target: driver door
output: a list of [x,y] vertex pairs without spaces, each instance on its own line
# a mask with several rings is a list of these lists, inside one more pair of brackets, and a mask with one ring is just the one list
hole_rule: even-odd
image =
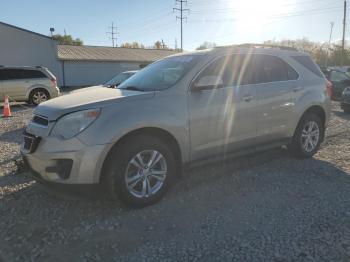
[[[198,160],[207,158],[217,155],[224,155],[230,151],[237,149],[243,146],[249,146],[256,136],[256,89],[252,82],[252,61],[244,55],[229,55],[215,60],[208,65],[193,81],[189,95],[190,134],[191,142],[191,160]],[[215,82],[203,86],[202,79],[215,79]],[[195,86],[200,83],[201,86]]]

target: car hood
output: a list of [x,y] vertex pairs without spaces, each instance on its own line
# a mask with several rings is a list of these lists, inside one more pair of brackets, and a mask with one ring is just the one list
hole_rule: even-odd
[[91,86],[78,89],[71,92],[70,93],[85,92],[93,89],[106,88],[106,86],[101,85],[97,85],[95,86]]
[[154,96],[154,92],[145,92],[125,90],[118,89],[102,88],[93,88],[88,90],[80,92],[75,92],[65,95],[59,97],[42,103],[34,110],[34,114],[40,115],[48,118],[49,121],[53,121],[57,119],[61,116],[65,114],[81,110],[93,108],[102,108],[113,104],[120,101],[128,100],[149,98]]

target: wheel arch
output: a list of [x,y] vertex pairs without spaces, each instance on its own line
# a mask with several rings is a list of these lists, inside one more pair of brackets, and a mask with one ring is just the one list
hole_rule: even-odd
[[34,85],[36,86],[31,86],[28,90],[26,94],[26,99],[29,100],[30,98],[31,93],[35,90],[40,89],[42,89],[46,91],[51,96],[50,90],[45,86],[43,85]]
[[136,136],[147,135],[153,136],[160,139],[169,146],[174,155],[176,163],[177,170],[177,174],[182,174],[182,155],[179,143],[175,137],[169,132],[161,128],[155,127],[142,127],[144,128],[139,128],[131,131],[127,133],[118,139],[108,151],[105,158],[104,158],[100,174],[99,182],[103,182],[106,172],[107,164],[111,157],[112,157],[112,153],[115,148],[120,147],[122,144]]
[[[326,121],[326,112],[324,108],[322,106],[318,105],[312,105],[303,111],[303,112],[300,116],[296,125],[293,134],[293,138],[297,130],[299,125],[304,117],[308,114],[313,113],[320,117],[321,121],[322,121],[323,127],[325,127]],[[322,141],[324,138],[323,136]]]

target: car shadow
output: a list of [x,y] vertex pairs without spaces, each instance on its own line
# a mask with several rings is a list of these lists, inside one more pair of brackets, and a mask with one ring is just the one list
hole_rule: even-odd
[[[335,166],[331,163],[313,158],[302,160],[291,157],[288,151],[284,149],[274,149],[265,152],[257,153],[241,157],[229,159],[213,164],[205,164],[201,166],[186,170],[184,174],[178,176],[170,191],[169,195],[175,197],[201,186],[212,183],[218,180],[225,179],[229,177],[239,177],[244,180],[249,179],[249,175],[244,175],[245,173],[250,174],[260,174],[260,168],[267,168],[273,171],[274,167],[279,173],[282,178],[285,171],[292,171],[288,168],[298,166],[302,168],[303,164],[317,177],[317,172],[310,169],[316,165],[321,170],[329,170],[329,173],[335,173],[338,175],[333,180],[341,179],[350,184],[350,175]],[[92,192],[76,191],[69,191],[49,188],[37,182],[29,186],[2,197],[7,198],[12,198],[13,196],[17,199],[26,194],[44,194],[51,201],[65,202],[66,201],[79,201],[76,203],[88,203],[92,204],[97,201],[99,204],[104,203],[101,208],[119,207],[125,210],[131,210],[118,200],[109,200],[102,188],[95,188]],[[25,181],[34,181],[31,176],[26,171],[16,175],[19,184]],[[0,186],[4,186],[3,177],[0,177]],[[323,172],[320,176],[324,176]],[[261,178],[264,178],[262,173]],[[298,177],[299,173],[295,175]]]
[[24,128],[19,128],[17,129],[5,132],[0,135],[0,142],[5,142],[12,143],[21,144],[22,140],[22,134],[24,130]]
[[[124,255],[130,253],[147,242],[160,241],[164,235],[175,235],[179,234],[193,238],[200,237],[201,232],[206,230],[208,215],[223,219],[215,228],[222,234],[231,234],[239,236],[238,232],[246,232],[252,228],[259,228],[263,225],[269,225],[276,216],[281,217],[281,226],[294,228],[299,226],[298,219],[292,221],[289,216],[295,216],[312,225],[318,216],[309,210],[322,210],[324,217],[333,212],[346,212],[349,208],[349,198],[350,174],[338,168],[331,163],[314,158],[303,160],[291,158],[286,150],[274,150],[266,152],[229,160],[219,163],[202,166],[188,171],[175,183],[164,199],[152,206],[137,210],[126,207],[119,201],[108,200],[96,195],[96,199],[83,197],[79,198],[48,193],[45,188],[36,183],[25,173],[0,177],[0,185],[4,190],[0,192],[0,213],[2,217],[2,225],[0,222],[0,233],[6,223],[12,223],[11,233],[20,236],[34,233],[33,238],[42,239],[47,232],[58,230],[64,234],[60,237],[69,244],[64,245],[66,259],[72,259],[73,254],[80,254],[85,250],[90,250],[96,246],[113,243],[119,247],[118,252]],[[62,246],[54,237],[50,243],[41,245],[47,256],[61,255]],[[11,250],[11,242],[5,242],[4,250]],[[107,252],[102,260],[109,260]],[[265,234],[273,234],[273,228]],[[28,253],[30,249],[21,251],[21,253]],[[18,221],[25,221],[25,227]],[[343,201],[338,201],[341,194]],[[66,261],[63,256],[60,261]],[[240,238],[245,239],[244,233]]]
[[333,114],[337,116],[346,120],[350,120],[350,115],[349,113],[345,113],[342,111],[333,111]]

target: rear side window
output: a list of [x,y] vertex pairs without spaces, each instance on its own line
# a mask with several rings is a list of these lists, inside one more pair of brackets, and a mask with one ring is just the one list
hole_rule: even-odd
[[323,78],[324,77],[320,69],[319,68],[312,60],[309,56],[292,56],[292,58],[296,60],[299,63],[305,67],[310,71],[316,75]]
[[16,69],[1,69],[0,72],[0,80],[14,80],[27,79],[46,78],[46,75],[40,71],[36,70]]
[[[289,80],[288,65],[284,61],[277,57],[269,55],[255,55],[255,77],[256,83],[266,83],[280,81],[285,81]],[[295,77],[296,72],[294,71],[295,72],[294,77]],[[293,74],[293,72],[290,73]]]

